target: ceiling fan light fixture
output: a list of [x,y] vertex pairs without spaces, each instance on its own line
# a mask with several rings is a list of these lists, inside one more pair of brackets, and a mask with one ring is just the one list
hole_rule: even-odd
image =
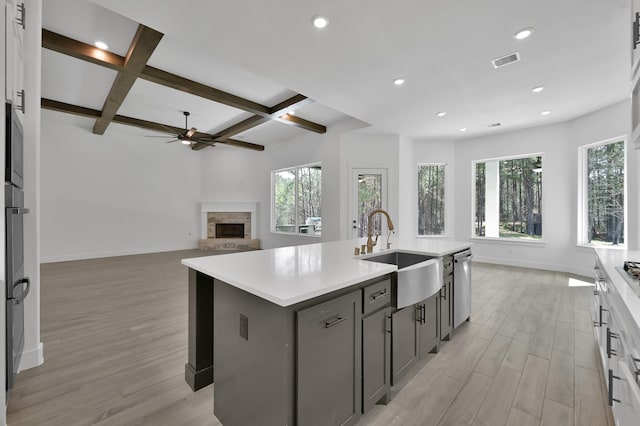
[[99,41],[95,41],[94,44],[97,48],[102,50],[106,50],[110,47],[105,43],[104,42],[97,40]]
[[319,29],[323,29],[324,28],[328,25],[329,21],[327,18],[321,15],[315,15],[312,19],[313,26]]
[[191,145],[191,141],[186,139],[182,139],[184,140],[181,140],[181,143],[185,145]]

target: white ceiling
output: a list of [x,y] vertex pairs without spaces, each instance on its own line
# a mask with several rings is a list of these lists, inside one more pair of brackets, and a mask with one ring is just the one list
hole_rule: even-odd
[[[318,101],[298,111],[299,116],[328,126],[351,116],[386,132],[398,133],[417,138],[459,138],[568,120],[627,98],[629,93],[630,59],[630,0],[492,0],[484,1],[472,0],[337,0],[309,1],[291,0],[175,1],[139,0],[59,0],[44,3],[43,28],[92,44],[98,38],[110,44],[110,50],[124,56],[139,22],[166,34],[150,61],[150,65],[270,106],[298,92]],[[118,114],[180,126],[184,124],[180,111],[191,111],[190,124],[202,131],[217,131],[250,115],[241,111],[143,81],[137,81]],[[43,97],[100,109],[112,83],[114,72],[45,50],[43,54]],[[306,132],[277,122],[250,130],[238,138],[266,144]],[[522,61],[497,70],[490,65],[490,60],[519,50]],[[329,17],[329,27],[318,31],[310,23],[316,13]],[[535,27],[535,32],[528,40],[516,41],[512,34],[524,27]],[[396,76],[408,80],[401,88],[391,83]],[[531,88],[542,83],[546,88],[542,93],[532,94]],[[489,123],[503,123],[499,129],[488,128]],[[553,111],[549,116],[539,115],[544,109]],[[435,116],[437,111],[448,111],[442,118]]]

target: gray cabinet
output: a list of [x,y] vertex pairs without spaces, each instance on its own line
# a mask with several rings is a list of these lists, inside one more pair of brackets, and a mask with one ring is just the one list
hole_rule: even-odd
[[438,320],[439,292],[435,295],[414,305],[403,308],[392,313],[392,384],[395,385],[418,360],[430,352],[437,352],[439,347]]
[[354,425],[360,417],[362,392],[361,382],[362,342],[362,318],[361,291],[357,290],[342,296],[297,312],[297,376],[296,380],[297,386],[297,425]]
[[440,310],[439,323],[440,331],[439,335],[441,340],[449,340],[452,329],[452,294],[453,274],[443,276],[443,286],[440,291]]
[[392,384],[396,384],[415,363],[418,359],[419,355],[416,328],[416,321],[419,317],[419,310],[415,304],[396,311],[392,315]]
[[437,352],[439,347],[438,320],[439,292],[437,294],[421,302],[417,305],[420,312],[420,317],[416,323],[416,331],[418,335],[419,351],[420,359],[430,352]]
[[368,286],[363,289],[363,312],[365,316],[362,321],[362,409],[364,414],[378,402],[387,403],[390,398],[390,384],[391,352],[390,348],[391,338],[391,282],[389,279]]

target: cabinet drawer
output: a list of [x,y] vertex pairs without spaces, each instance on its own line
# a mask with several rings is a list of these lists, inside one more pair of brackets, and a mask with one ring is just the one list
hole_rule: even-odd
[[443,275],[445,276],[453,273],[454,264],[453,261],[453,257],[454,256],[451,255],[443,257]]
[[363,289],[363,312],[365,316],[380,309],[390,305],[391,299],[391,281],[388,279],[368,286]]

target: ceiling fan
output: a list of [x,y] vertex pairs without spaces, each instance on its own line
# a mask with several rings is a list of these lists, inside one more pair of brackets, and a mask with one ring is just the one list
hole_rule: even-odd
[[[184,132],[178,133],[180,134],[175,134],[175,129],[172,129],[166,126],[161,126],[171,133],[175,139],[167,141],[166,143],[170,143],[174,142],[179,141],[183,144],[188,145],[192,145],[196,143],[200,143],[214,147],[215,145],[215,141],[212,137],[208,136],[196,136],[198,130],[194,127],[188,128],[188,118],[191,114],[187,111],[183,111],[183,115],[185,116],[185,127]],[[149,137],[168,137],[166,136],[146,136]]]

